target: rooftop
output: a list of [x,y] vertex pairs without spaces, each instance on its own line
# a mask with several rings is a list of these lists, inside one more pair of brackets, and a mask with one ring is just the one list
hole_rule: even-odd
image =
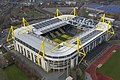
[[112,5],[114,4],[103,6],[95,4],[92,4],[87,6],[88,8],[92,8],[100,10],[103,10],[109,12],[116,13],[120,13],[120,5]]
[[[68,56],[76,51],[76,43],[75,38],[79,37],[81,39],[83,46],[87,44],[94,39],[99,36],[106,31],[108,24],[106,23],[99,23],[100,28],[96,28],[96,24],[98,24],[98,22],[94,21],[95,20],[80,17],[76,17],[72,15],[64,15],[56,18],[48,19],[48,20],[37,23],[31,25],[26,27],[22,27],[15,30],[15,36],[20,42],[24,44],[26,43],[26,45],[31,47],[37,50],[39,50],[41,44],[43,40],[45,44],[44,46],[45,48],[45,52],[47,56],[53,55],[53,57],[59,57]],[[50,50],[54,48],[54,47],[58,45],[59,44],[62,46],[58,48],[51,52]],[[71,47],[71,48],[63,44],[63,42],[65,42],[73,47]],[[28,28],[32,28],[32,30],[27,31],[29,32],[24,33]],[[20,34],[23,33],[25,34]]]

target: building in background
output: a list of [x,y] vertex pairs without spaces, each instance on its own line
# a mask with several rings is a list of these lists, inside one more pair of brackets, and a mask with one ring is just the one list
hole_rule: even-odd
[[91,4],[91,5],[86,6],[86,10],[91,14],[93,14],[98,15],[102,13],[102,14],[105,13],[110,15],[108,16],[111,16],[116,19],[119,19],[120,17],[119,13],[120,15],[120,6],[118,5],[105,5],[103,6],[95,4]]

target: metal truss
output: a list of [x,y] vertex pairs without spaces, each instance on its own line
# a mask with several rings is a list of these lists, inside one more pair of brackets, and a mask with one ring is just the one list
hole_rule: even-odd
[[[107,42],[108,41],[113,37],[115,33],[110,20],[105,21],[105,15],[104,13],[100,20],[98,24],[97,23],[97,27],[99,27],[99,23],[102,22],[106,22],[108,24],[106,32],[107,34],[111,34],[112,35],[108,38]],[[111,28],[111,29],[110,30],[110,28]]]
[[21,35],[22,35],[26,33],[31,30],[32,30],[32,27],[27,27],[25,26],[30,26],[26,19],[23,17],[22,20],[23,26],[27,28],[23,30],[25,31],[18,34]]
[[69,14],[73,15],[72,14],[75,16],[78,16],[77,11],[77,9],[75,7],[72,12]]
[[[41,52],[39,48],[38,55],[36,58],[37,64],[41,66],[39,62],[40,57],[41,58],[44,58],[45,54],[44,43],[44,42],[43,40],[40,48],[41,48]],[[42,56],[39,54],[42,53]]]
[[14,41],[14,29],[18,27],[11,26],[8,33],[6,40],[8,43],[8,44],[12,44],[10,43],[13,39]]
[[57,16],[64,15],[58,10],[60,9],[56,9],[56,11],[54,17],[59,17]]

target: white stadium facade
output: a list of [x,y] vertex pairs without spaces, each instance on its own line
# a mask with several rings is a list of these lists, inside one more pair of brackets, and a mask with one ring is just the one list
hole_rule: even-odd
[[[60,16],[43,21],[37,23],[24,27],[18,28],[14,30],[14,46],[16,51],[17,51],[33,62],[37,65],[38,65],[46,71],[48,72],[51,70],[62,70],[68,68],[66,67],[73,68],[78,65],[79,62],[82,57],[83,56],[79,54],[76,49],[76,42],[75,38],[80,38],[82,44],[80,46],[80,51],[83,46],[86,53],[86,54],[99,44],[100,44],[103,42],[108,40],[111,34],[107,34],[107,32],[105,31],[111,30],[111,26],[109,26],[109,24],[105,22],[99,22],[98,28],[96,25],[98,24],[98,22],[94,20],[81,17],[72,15],[62,15]],[[42,43],[44,40],[44,45],[42,48]],[[42,50],[44,47],[44,56]],[[56,46],[59,44],[59,45],[57,48]],[[65,45],[64,43],[65,41]],[[69,47],[70,46],[72,47]]]

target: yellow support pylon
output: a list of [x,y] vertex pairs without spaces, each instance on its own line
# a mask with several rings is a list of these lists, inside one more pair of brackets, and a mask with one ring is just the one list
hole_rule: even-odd
[[29,25],[29,24],[23,16],[22,21],[24,27]]
[[[111,21],[109,20],[108,19],[107,24],[108,24],[106,33],[108,34],[112,34],[111,35],[108,39],[107,41],[111,39],[115,33],[113,28],[111,24]],[[105,15],[104,13],[100,20],[98,24],[97,23],[96,27],[99,27],[99,23],[102,22],[106,22],[105,19]],[[111,31],[110,29],[111,27]]]
[[[110,19],[108,22],[108,27],[107,32],[113,34],[114,34],[114,30],[111,24]],[[109,28],[111,25],[112,31],[109,30]]]
[[6,40],[8,43],[9,45],[10,43],[11,42],[9,41],[14,40],[14,28],[15,27],[11,26],[8,33]]
[[54,17],[59,17],[57,16],[64,15],[58,10],[60,9],[56,9],[56,11]]
[[100,20],[100,22],[105,22],[105,14],[103,14]]
[[[9,45],[12,44],[14,43],[12,42],[15,38],[14,37],[14,29],[18,27],[11,26],[8,33],[6,40],[6,41]],[[10,49],[15,49],[14,46],[11,45],[12,48]]]
[[73,15],[72,14],[75,16],[78,16],[77,11],[77,9],[75,7],[72,12],[69,14]]
[[84,47],[81,47],[82,48],[82,52],[80,52],[80,50],[78,49],[80,49],[80,45],[82,45],[80,38],[75,39],[77,40],[77,47],[76,48],[79,54],[83,55],[83,56],[79,62],[79,65],[81,63],[86,56],[86,51],[85,53]]
[[[110,34],[112,35],[108,38],[107,42],[108,41],[113,37],[115,33],[110,21],[110,20],[106,23],[108,23],[108,27],[106,32],[109,34]],[[111,27],[111,30],[108,28]]]
[[99,23],[101,22],[105,22],[105,14],[103,14],[100,19],[97,25],[95,26],[98,27],[99,27]]
[[41,66],[38,62],[39,62],[39,59],[44,57],[45,55],[44,42],[43,40],[41,46],[42,51],[41,51],[43,55],[39,58],[40,53],[40,49],[38,52],[38,56],[36,58],[37,64]]
[[[29,24],[25,18],[23,16],[22,21],[24,27],[29,26]],[[27,27],[29,28],[26,28],[24,32],[23,32],[18,35],[22,35],[26,33],[31,30],[32,30],[32,27]]]
[[44,41],[42,41],[42,45],[41,45],[43,56],[42,57],[46,56],[45,55],[44,43]]

